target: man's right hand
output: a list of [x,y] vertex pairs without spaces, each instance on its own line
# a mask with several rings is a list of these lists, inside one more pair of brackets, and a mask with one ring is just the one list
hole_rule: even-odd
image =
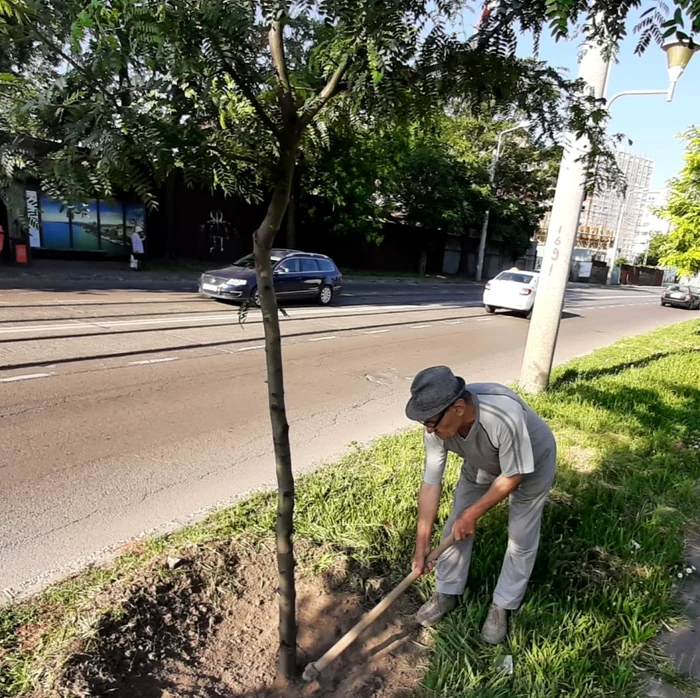
[[422,575],[428,574],[434,566],[434,562],[426,566],[425,560],[430,551],[430,544],[433,527],[440,501],[441,491],[441,485],[422,483],[418,498],[418,516],[415,551],[412,564],[412,570]]
[[420,550],[416,550],[413,558],[412,567],[413,573],[418,572],[422,575],[426,575],[435,567],[435,562],[431,562],[430,564],[426,564],[426,559],[429,551]]

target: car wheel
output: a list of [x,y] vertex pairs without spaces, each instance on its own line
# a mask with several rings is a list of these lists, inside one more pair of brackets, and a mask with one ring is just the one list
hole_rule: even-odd
[[492,314],[495,313],[496,308],[494,306],[486,305],[484,306],[486,313]]
[[333,298],[333,290],[331,286],[327,285],[323,285],[319,290],[318,299],[318,303],[324,306],[328,305],[332,302]]
[[259,308],[261,307],[261,304],[259,292],[257,286],[252,292],[250,298],[255,306]]
[[661,301],[661,305],[662,307],[666,307],[667,304],[665,302]]

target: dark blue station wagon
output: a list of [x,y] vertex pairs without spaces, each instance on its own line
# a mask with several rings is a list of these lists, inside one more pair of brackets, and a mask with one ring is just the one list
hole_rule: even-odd
[[[278,300],[296,299],[314,301],[322,305],[329,305],[341,292],[342,275],[333,261],[325,255],[286,249],[274,249],[270,252],[274,278],[274,287]],[[259,306],[259,300],[253,254],[238,259],[232,266],[203,273],[200,278],[199,290],[202,295],[222,300],[243,301],[250,299]]]

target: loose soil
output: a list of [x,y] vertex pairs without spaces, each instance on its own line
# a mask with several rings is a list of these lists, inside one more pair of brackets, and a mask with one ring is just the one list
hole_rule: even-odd
[[[402,698],[412,695],[419,687],[425,650],[417,644],[418,630],[410,617],[415,605],[407,598],[401,599],[321,675],[319,683],[305,684],[300,680],[287,686],[275,685],[278,610],[276,593],[277,581],[274,550],[269,543],[258,549],[240,542],[218,545],[196,545],[181,551],[181,557],[158,560],[126,588],[109,590],[95,603],[101,608],[110,608],[72,649],[51,695],[88,697],[109,695],[114,698],[331,698],[351,695],[360,698]],[[308,662],[317,659],[390,589],[388,585],[339,565],[322,573],[313,572],[320,550],[298,544],[297,596],[299,675]]]

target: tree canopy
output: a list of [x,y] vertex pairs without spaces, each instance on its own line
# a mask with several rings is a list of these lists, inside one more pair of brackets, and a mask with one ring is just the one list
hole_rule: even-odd
[[491,234],[506,241],[516,258],[527,248],[553,190],[558,149],[535,141],[525,132],[510,137],[501,153],[494,191],[489,186],[489,166],[499,133],[514,123],[456,114],[442,114],[429,124],[399,123],[375,130],[364,124],[354,128],[348,124],[330,134],[330,146],[303,159],[301,167],[301,201],[307,220],[325,226],[329,233],[339,235],[359,235],[379,241],[383,225],[388,221],[424,228],[427,235],[436,230],[462,235],[480,229],[486,209],[491,208]]
[[679,176],[671,180],[668,204],[658,213],[672,224],[672,229],[663,241],[659,263],[665,266],[675,267],[682,276],[692,277],[700,273],[700,129],[694,127],[683,135],[686,142],[685,164]]
[[667,232],[658,231],[653,233],[649,240],[647,249],[644,254],[639,254],[634,262],[637,264],[645,264],[652,267],[658,266],[664,254],[669,241]]
[[[478,3],[441,0],[437,3],[391,1],[369,5],[359,0],[293,3],[246,0],[187,0],[177,3],[155,0],[82,3],[30,0],[10,4],[15,14],[3,18],[6,61],[3,89],[16,109],[4,108],[3,130],[55,141],[61,146],[42,160],[41,175],[53,194],[69,201],[86,194],[108,196],[116,189],[131,189],[146,201],[153,201],[154,191],[175,169],[181,171],[186,180],[252,199],[264,198],[273,182],[283,126],[293,120],[301,152],[325,147],[329,125],[352,114],[372,115],[374,120],[423,119],[439,113],[450,98],[468,104],[487,104],[491,112],[529,117],[543,136],[556,138],[569,129],[590,131],[598,155],[604,151],[604,112],[572,82],[544,64],[505,56],[490,31],[494,18],[511,17],[509,3],[499,3],[499,14],[484,22],[479,41],[457,36],[452,27],[459,13],[472,11]],[[553,20],[566,9],[569,23],[579,18],[583,4],[566,2],[521,8],[519,21],[524,29]],[[279,28],[272,43],[262,40],[271,26]],[[284,74],[280,74],[275,60],[284,57]]]

